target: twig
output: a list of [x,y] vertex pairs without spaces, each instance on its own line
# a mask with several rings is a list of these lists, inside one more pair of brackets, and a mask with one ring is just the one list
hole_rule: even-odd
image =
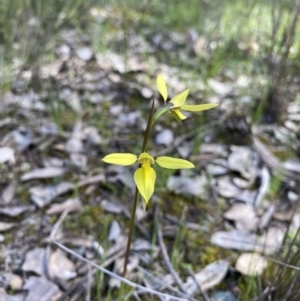
[[160,289],[165,288],[178,295],[184,298],[187,298],[192,301],[197,301],[197,300],[178,290],[169,284],[167,283],[162,279],[152,274],[145,269],[140,266],[137,266],[137,267],[142,273],[156,282],[160,285]]
[[178,298],[178,297],[163,293],[150,289],[144,287],[128,280],[104,268],[87,259],[73,251],[58,242],[52,239],[52,243],[59,247],[59,248],[75,257],[80,260],[94,267],[104,273],[124,283],[133,288],[138,289],[147,293],[155,295],[164,297],[169,299],[171,298],[174,300],[182,301],[186,301],[188,299]]
[[[52,228],[52,229],[50,233],[49,239],[52,240],[54,239],[56,234],[64,219],[67,215],[69,213],[69,209],[65,209],[56,222]],[[52,280],[49,274],[48,267],[48,265],[50,257],[51,250],[51,246],[48,244],[45,255],[44,260],[44,266],[46,273],[47,278],[51,279]]]
[[69,213],[69,209],[65,209],[61,215],[60,216],[56,223],[54,225],[51,231],[49,239],[54,240],[57,232],[63,221],[68,214]]
[[165,244],[164,244],[162,232],[161,227],[159,222],[158,213],[158,204],[155,205],[155,210],[154,212],[156,225],[158,240],[160,247],[162,252],[163,258],[167,267],[169,271],[173,277],[176,284],[177,284],[181,291],[185,293],[185,290],[183,285],[178,274],[177,273],[174,269],[170,261],[169,255],[168,255]]

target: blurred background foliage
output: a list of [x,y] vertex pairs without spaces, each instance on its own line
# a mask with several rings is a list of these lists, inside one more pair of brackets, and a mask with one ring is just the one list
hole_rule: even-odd
[[[209,51],[209,56],[200,56],[197,63],[194,67],[196,72],[200,71],[202,77],[208,77],[215,76],[229,67],[235,69],[250,70],[255,73],[268,73],[273,86],[284,79],[288,74],[294,75],[299,71],[297,67],[300,63],[300,37],[299,22],[300,4],[295,0],[250,0],[245,2],[241,0],[223,1],[190,0],[182,2],[173,0],[165,1],[154,0],[150,1],[130,0],[123,1],[115,0],[110,1],[82,0],[26,0],[22,1],[14,0],[0,0],[0,49],[1,63],[8,76],[13,70],[26,67],[31,68],[43,60],[45,55],[51,55],[55,39],[59,38],[58,32],[67,28],[75,28],[79,31],[90,35],[97,49],[109,49],[111,45],[108,37],[115,27],[123,31],[128,40],[132,33],[142,31],[146,34],[146,29],[166,34],[173,31],[186,32],[193,30],[199,33],[204,39],[203,51]],[[172,61],[185,67],[188,63],[179,59]],[[104,12],[110,16],[103,21]],[[124,53],[125,41],[121,52]]]

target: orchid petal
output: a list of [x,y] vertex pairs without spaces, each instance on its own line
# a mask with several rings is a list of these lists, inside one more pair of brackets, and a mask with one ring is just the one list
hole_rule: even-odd
[[152,156],[145,152],[144,152],[140,154],[138,158],[138,161],[141,162],[141,160],[146,159],[150,160],[150,163],[153,164],[154,164],[154,158]]
[[167,87],[164,79],[162,75],[158,75],[157,78],[156,82],[157,88],[159,92],[162,96],[165,102],[166,102],[168,96]]
[[179,109],[173,109],[171,112],[175,114],[176,119],[183,120],[187,119],[187,118],[184,114],[183,115]]
[[189,161],[182,159],[174,158],[165,156],[161,156],[156,159],[157,164],[162,167],[164,168],[171,169],[185,169],[194,168],[195,166]]
[[173,105],[171,108],[172,109],[180,107],[184,104],[188,95],[189,91],[189,89],[186,90],[174,96],[170,101]]
[[144,199],[146,203],[147,204],[152,195],[154,191],[155,182],[156,178],[156,174],[154,169],[150,167],[141,167],[136,170],[134,174],[134,180],[140,193]]
[[104,157],[102,160],[103,161],[110,164],[115,164],[117,165],[126,166],[134,164],[137,160],[137,156],[133,154],[129,153],[113,153]]
[[182,105],[180,109],[182,110],[195,112],[200,111],[202,111],[210,109],[215,107],[219,105],[217,104],[201,104],[199,105]]

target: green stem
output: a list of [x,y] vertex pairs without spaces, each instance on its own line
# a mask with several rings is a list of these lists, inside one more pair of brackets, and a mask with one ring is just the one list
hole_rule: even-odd
[[143,144],[142,149],[142,153],[146,151],[148,140],[149,140],[152,127],[152,119],[154,112],[154,99],[152,102],[152,105],[148,120],[146,129],[145,131]]
[[126,252],[125,256],[125,260],[123,270],[123,277],[125,278],[127,270],[127,266],[129,257],[130,249],[132,238],[133,231],[135,218],[136,208],[137,207],[138,195],[139,193],[137,187],[136,187],[134,199],[134,203],[132,209],[130,223],[129,237],[128,238]]
[[[128,238],[124,264],[123,271],[123,277],[125,278],[127,270],[127,266],[129,257],[131,243],[132,239],[134,224],[135,220],[135,216],[139,192],[137,187],[136,187],[134,199],[134,201],[131,214],[130,225],[129,234]],[[142,153],[146,151],[146,150],[152,127],[152,120],[154,112],[154,101],[152,101],[152,105],[148,120],[147,126],[145,131],[143,144],[142,149]]]

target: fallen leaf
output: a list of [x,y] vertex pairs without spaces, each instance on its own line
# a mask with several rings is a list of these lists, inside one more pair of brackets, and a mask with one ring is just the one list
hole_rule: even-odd
[[225,249],[232,249],[239,250],[250,251],[254,250],[257,240],[256,236],[253,234],[241,232],[241,231],[234,230],[229,232],[221,231],[217,232],[212,235],[211,239],[211,243],[215,244],[216,245]]
[[15,194],[16,186],[14,182],[12,182],[3,190],[1,199],[4,204],[7,205],[13,200]]
[[235,265],[236,270],[242,274],[248,276],[257,276],[262,274],[264,270],[267,266],[267,260],[262,256],[256,253],[242,253],[238,258]]
[[123,212],[123,207],[119,204],[115,202],[106,200],[102,200],[101,203],[102,208],[107,212],[109,213],[120,214]]
[[76,166],[84,170],[87,168],[87,164],[88,160],[86,155],[78,153],[71,153],[70,158],[72,163]]
[[46,275],[46,249],[42,248],[38,248],[31,250],[26,253],[25,260],[22,266],[22,270],[26,272],[33,272],[39,275]]
[[219,260],[208,265],[202,270],[194,275],[194,280],[192,277],[188,277],[186,282],[184,284],[185,292],[189,295],[193,295],[198,291],[198,287],[196,283],[194,282],[196,281],[201,288],[204,291],[209,289],[217,285],[223,280],[226,275],[228,271],[229,266],[229,262],[225,260]]
[[28,148],[32,143],[32,132],[31,130],[24,127],[21,127],[9,133],[3,138],[2,143],[6,146],[11,146],[15,149],[21,152]]
[[282,244],[285,235],[286,229],[283,227],[276,227],[272,226],[274,227],[269,227],[267,231],[261,236],[258,238],[257,243],[258,243],[254,250],[257,252],[264,252],[264,253],[269,255],[274,253],[279,250]]
[[48,273],[52,280],[58,278],[64,280],[69,280],[75,277],[76,277],[77,273],[75,271],[75,266],[73,262],[67,258],[64,252],[59,249],[58,249],[52,253],[49,260],[48,265]]
[[0,222],[0,232],[3,232],[11,229],[16,226],[16,225],[17,224],[13,223]]
[[52,167],[45,167],[47,168],[42,168],[33,170],[22,175],[21,180],[24,181],[35,179],[44,179],[57,177],[62,176],[65,172],[66,171],[64,168]]
[[231,149],[231,153],[228,158],[228,166],[231,170],[239,172],[245,179],[249,179],[254,178],[256,174],[255,170],[256,172],[255,166],[253,166],[254,162],[253,155],[253,151],[247,147],[239,146],[232,146]]
[[257,227],[258,223],[258,218],[256,217],[256,213],[253,207],[253,205],[240,203],[235,203],[229,210],[224,213],[224,217],[229,220],[235,221],[236,228],[241,231],[248,232],[254,231]]
[[28,291],[28,294],[25,300],[26,301],[48,301],[57,300],[60,294],[60,291],[57,285],[44,278],[40,277],[31,276],[27,281],[23,287],[23,289]]
[[85,138],[89,144],[96,145],[96,146],[102,144],[103,140],[97,129],[95,127],[89,126],[91,127],[86,127],[84,130]]
[[116,240],[119,236],[121,233],[121,228],[118,222],[114,220],[113,220],[110,226],[109,234],[108,239],[110,241]]
[[217,186],[216,188],[219,194],[224,197],[227,198],[234,198],[238,196],[241,192],[241,190],[236,186],[232,183],[232,181],[231,177],[227,176],[224,176],[217,179]]
[[[228,149],[224,145],[215,143],[210,144],[208,143],[202,143],[200,147],[200,153],[203,154],[212,154],[216,156],[214,157],[221,158],[227,158],[228,156]],[[227,166],[227,161],[226,164]]]
[[7,147],[0,147],[0,163],[10,162],[14,162],[15,161],[14,150],[14,149]]
[[207,183],[207,179],[203,176],[198,176],[194,178],[192,178],[184,176],[172,176],[168,179],[167,186],[168,189],[176,194],[183,194],[199,196],[204,197],[207,195],[207,191],[206,187]]
[[65,193],[73,189],[74,187],[73,183],[67,182],[61,182],[61,183],[55,186],[54,185],[46,186],[38,186],[30,188],[29,191],[31,195],[31,199],[37,206],[41,208],[48,204],[49,203],[57,196]]
[[8,207],[0,208],[0,213],[4,215],[11,216],[9,217],[14,217],[18,216],[27,211],[33,211],[35,207],[34,206],[26,205],[22,205],[24,206],[20,206]]
[[79,199],[80,198],[71,198],[60,204],[54,204],[47,210],[47,214],[51,215],[54,214],[59,214],[66,210],[69,212],[76,211],[78,211],[82,209],[82,205]]

